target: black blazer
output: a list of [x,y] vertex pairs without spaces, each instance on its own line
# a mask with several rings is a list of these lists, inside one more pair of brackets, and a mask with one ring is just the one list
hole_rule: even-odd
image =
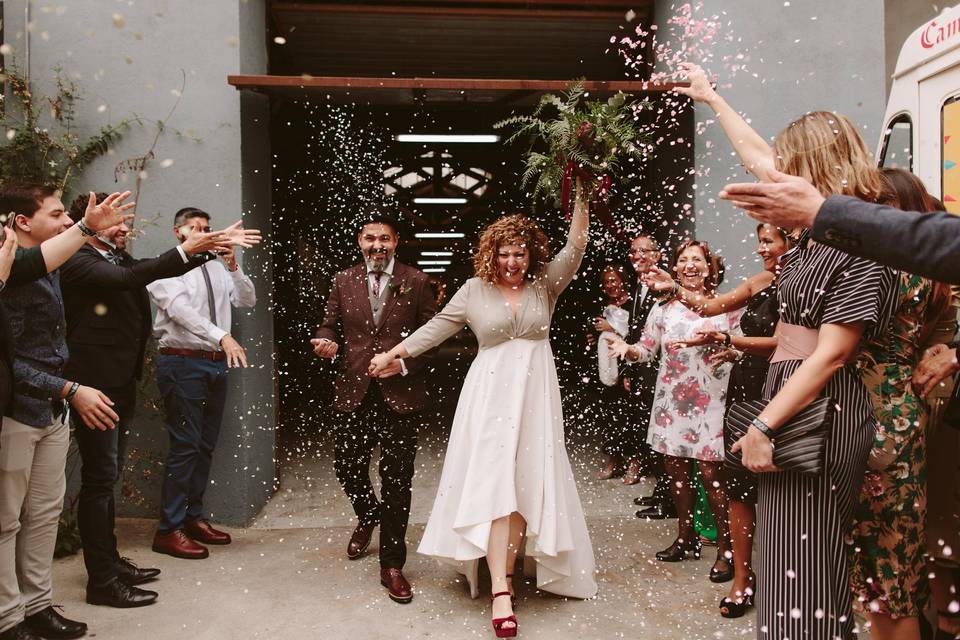
[[125,253],[119,266],[113,264],[87,243],[60,268],[67,329],[67,340],[70,356],[63,375],[66,379],[101,389],[120,387],[141,376],[146,344],[152,329],[150,302],[145,286],[155,280],[179,276],[211,259],[211,254],[203,253],[185,263],[176,247],[155,258],[138,260]]
[[856,256],[866,258],[887,266],[950,284],[960,284],[960,216],[941,212],[921,214],[870,203],[848,196],[830,196],[823,204],[815,220],[811,235],[814,239]]
[[[623,375],[631,379],[633,393],[639,395],[644,404],[649,405],[652,401],[657,379],[659,363],[659,358],[655,358],[648,362],[624,364],[622,370]],[[638,284],[634,292],[630,314],[627,342],[633,344],[639,340],[650,312],[660,300],[655,291],[648,291],[646,297],[641,300],[642,286]]]

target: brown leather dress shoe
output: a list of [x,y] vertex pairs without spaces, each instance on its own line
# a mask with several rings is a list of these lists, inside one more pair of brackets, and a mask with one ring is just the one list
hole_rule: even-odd
[[390,599],[398,603],[405,604],[411,602],[413,595],[410,585],[403,575],[401,569],[393,568],[380,570],[381,584],[387,588]]
[[372,535],[376,525],[358,525],[353,532],[347,547],[347,557],[352,560],[357,559],[362,556],[369,546],[371,541]]
[[199,544],[186,535],[182,529],[176,529],[170,532],[164,533],[158,531],[155,535],[152,547],[153,552],[162,553],[176,557],[186,559],[202,559],[208,557],[209,552],[207,548]]
[[191,521],[186,521],[183,528],[186,534],[193,540],[207,544],[218,545],[226,545],[232,542],[231,536],[227,533],[216,529],[211,526],[207,520],[203,519],[198,519]]

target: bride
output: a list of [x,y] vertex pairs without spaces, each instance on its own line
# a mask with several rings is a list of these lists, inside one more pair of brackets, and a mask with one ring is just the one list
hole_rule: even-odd
[[436,346],[468,325],[478,339],[479,351],[466,376],[454,418],[436,499],[418,551],[454,564],[467,576],[474,598],[477,594],[477,568],[479,559],[485,556],[491,577],[493,626],[497,637],[514,637],[518,631],[513,609],[512,574],[525,536],[525,555],[536,560],[538,588],[564,596],[588,599],[596,594],[594,555],[565,446],[559,386],[549,338],[549,326],[556,302],[579,268],[587,244],[589,217],[583,189],[578,180],[578,196],[565,247],[548,263],[547,239],[534,221],[520,214],[504,216],[483,230],[474,260],[475,276],[465,283],[439,314],[387,353],[375,355],[370,366],[371,374],[383,370],[396,358],[414,357]]

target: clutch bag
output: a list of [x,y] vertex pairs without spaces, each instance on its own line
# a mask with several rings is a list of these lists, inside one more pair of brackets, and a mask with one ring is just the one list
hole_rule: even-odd
[[[830,397],[816,399],[777,430],[772,440],[774,445],[773,462],[780,470],[812,475],[818,475],[824,472],[826,446],[830,433],[836,408],[836,401]],[[725,460],[727,466],[742,471],[749,471],[743,466],[740,452],[731,452],[732,445],[745,435],[753,420],[762,413],[769,401],[760,400],[735,403],[730,406],[726,416],[726,428],[724,432]]]

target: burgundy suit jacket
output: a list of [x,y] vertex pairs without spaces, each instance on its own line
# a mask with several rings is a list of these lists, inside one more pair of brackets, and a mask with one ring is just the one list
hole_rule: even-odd
[[371,383],[380,384],[384,399],[394,411],[402,414],[420,411],[428,405],[429,397],[423,371],[434,352],[403,360],[409,372],[407,376],[396,375],[374,383],[367,373],[372,356],[391,349],[437,313],[435,296],[426,274],[395,260],[393,273],[385,300],[380,325],[375,325],[368,295],[368,279],[366,267],[363,263],[336,273],[326,305],[324,321],[315,336],[335,341],[340,345],[337,356],[338,370],[335,386],[335,409],[345,412],[354,411],[363,399]]

